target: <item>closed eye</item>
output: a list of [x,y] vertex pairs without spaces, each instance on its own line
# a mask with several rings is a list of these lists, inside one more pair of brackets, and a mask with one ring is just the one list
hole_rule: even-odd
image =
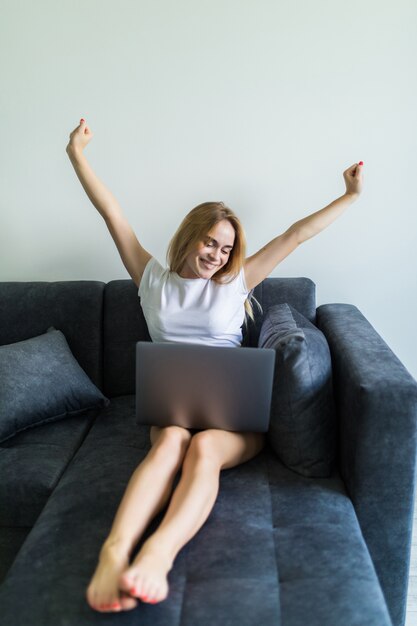
[[[205,244],[209,247],[211,247],[215,244],[214,243],[210,241]],[[229,254],[230,252],[230,250],[222,250],[223,254]]]

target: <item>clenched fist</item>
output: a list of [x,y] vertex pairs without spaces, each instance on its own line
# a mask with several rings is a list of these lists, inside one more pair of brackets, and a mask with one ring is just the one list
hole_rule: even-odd
[[69,135],[70,139],[68,144],[66,150],[74,150],[82,151],[91,140],[93,136],[93,134],[90,129],[87,125],[85,120],[81,119],[79,125]]
[[363,167],[363,163],[361,160],[358,164],[354,164],[342,173],[345,181],[346,189],[346,194],[356,195],[360,195],[362,191],[363,181],[363,176],[362,171]]

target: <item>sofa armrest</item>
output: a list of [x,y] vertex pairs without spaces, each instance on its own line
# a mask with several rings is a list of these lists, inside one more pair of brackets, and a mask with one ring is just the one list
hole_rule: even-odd
[[316,323],[325,335],[329,344],[332,359],[333,381],[339,428],[339,469],[355,508],[358,519],[384,593],[394,626],[402,626],[405,618],[413,516],[415,480],[417,399],[417,382],[359,310],[351,304],[326,304],[318,307]]

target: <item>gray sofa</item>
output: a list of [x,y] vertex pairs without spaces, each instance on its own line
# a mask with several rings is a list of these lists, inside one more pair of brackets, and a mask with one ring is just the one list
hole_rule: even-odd
[[[329,304],[316,307],[315,285],[309,278],[268,278],[253,291],[263,309],[244,331],[244,345],[256,347],[264,315],[273,304],[288,302],[323,332],[330,348],[338,429],[335,469],[329,478],[306,478],[285,467],[268,443],[260,454],[245,464],[221,472],[219,496],[207,521],[177,557],[169,577],[170,591],[167,600],[155,605],[140,603],[136,609],[119,613],[96,613],[86,602],[85,591],[96,566],[99,549],[105,539],[130,476],[150,448],[149,427],[136,425],[134,417],[135,343],[150,338],[133,281],[0,282],[0,345],[12,344],[44,333],[51,325],[63,332],[72,352],[93,383],[111,400],[109,406],[24,430],[0,444],[1,479],[0,484],[0,626],[80,626],[93,624],[157,626],[354,626],[404,625],[412,525],[416,443],[417,383],[358,309],[351,304]],[[163,511],[153,520],[139,546],[161,521]]]

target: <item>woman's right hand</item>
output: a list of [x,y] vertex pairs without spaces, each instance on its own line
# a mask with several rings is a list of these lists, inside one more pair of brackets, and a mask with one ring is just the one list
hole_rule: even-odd
[[70,139],[66,149],[75,150],[82,151],[90,141],[92,139],[93,135],[90,129],[87,125],[85,120],[82,118],[80,121],[80,125],[75,128],[70,134]]

